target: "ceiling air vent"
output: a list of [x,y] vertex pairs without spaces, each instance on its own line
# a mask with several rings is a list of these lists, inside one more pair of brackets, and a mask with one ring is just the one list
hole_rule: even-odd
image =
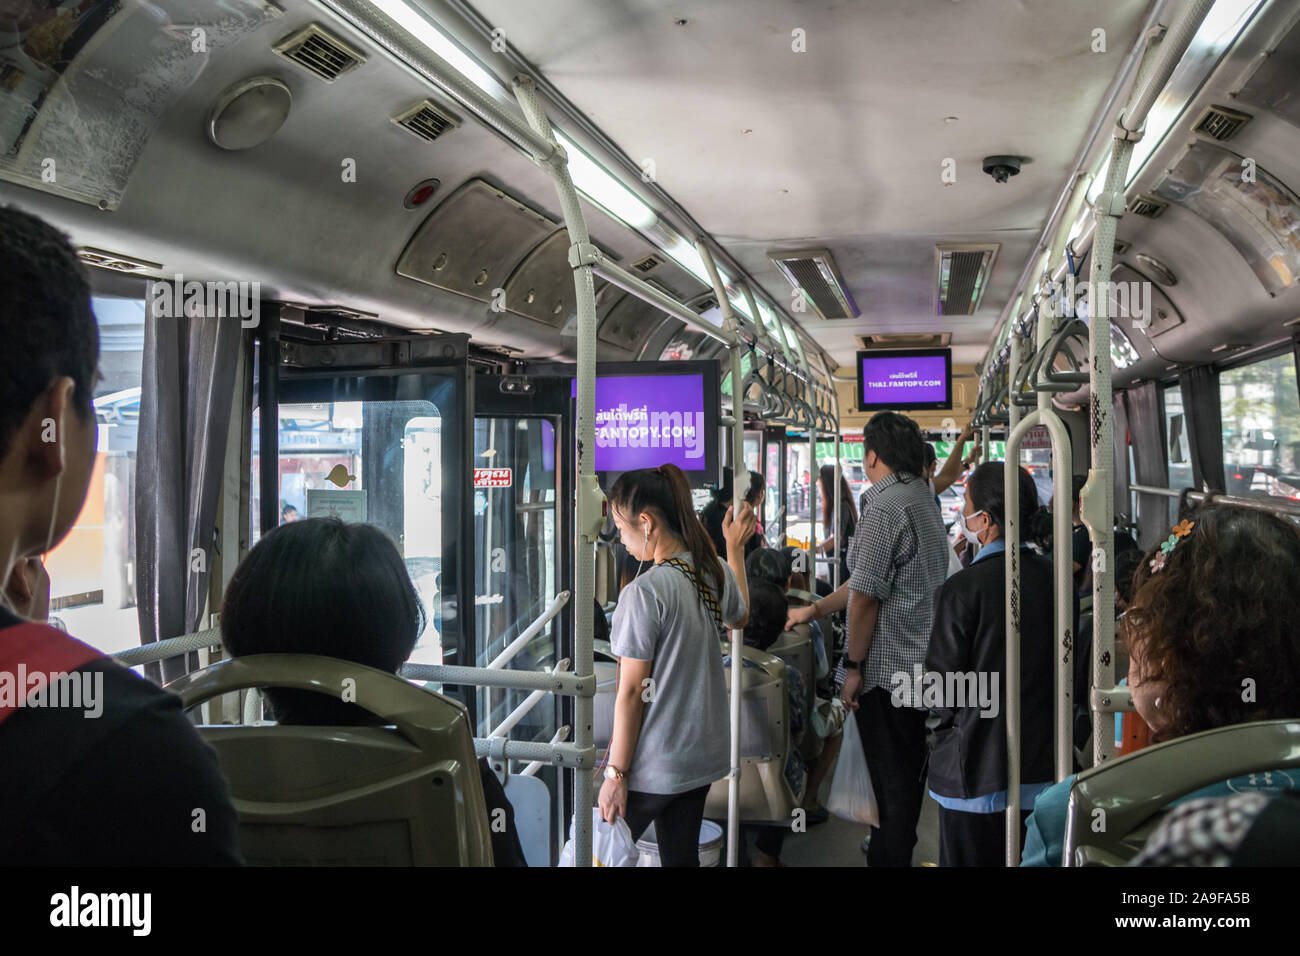
[[878,349],[925,348],[946,347],[951,343],[952,332],[938,332],[936,333],[886,333],[868,334],[855,336],[860,348],[865,350]]
[[91,247],[79,247],[76,252],[79,259],[89,265],[128,274],[139,274],[161,270],[162,264],[134,258],[129,256]]
[[422,139],[431,142],[437,139],[447,131],[460,125],[460,120],[443,111],[430,100],[426,100],[408,110],[393,117],[392,121]]
[[860,313],[842,278],[830,252],[825,249],[804,249],[804,250],[768,252],[769,257],[795,288],[801,290],[808,301],[823,319],[844,319],[858,317]]
[[1169,205],[1165,202],[1146,195],[1137,195],[1129,202],[1128,211],[1136,215],[1152,219],[1159,217]]
[[1218,141],[1225,141],[1235,136],[1252,117],[1251,115],[1213,104],[1205,110],[1192,127],[1193,131],[1210,137]]
[[357,50],[313,23],[286,38],[273,47],[274,51],[329,82],[364,63],[366,58]]
[[662,264],[663,260],[656,255],[651,254],[633,263],[633,268],[643,274],[648,273]]
[[949,316],[973,315],[978,308],[987,283],[988,276],[999,248],[999,244],[936,244],[937,315]]
[[1119,256],[1124,254],[1132,247],[1130,242],[1118,239],[1114,240],[1113,256]]

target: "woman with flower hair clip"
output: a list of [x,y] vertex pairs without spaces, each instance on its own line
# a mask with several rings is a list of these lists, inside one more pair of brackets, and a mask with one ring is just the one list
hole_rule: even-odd
[[[1300,716],[1300,593],[1300,526],[1268,513],[1210,502],[1186,513],[1137,568],[1133,602],[1123,620],[1120,635],[1131,653],[1128,680],[1136,711],[1150,726],[1154,743],[1233,724]],[[1029,821],[1022,865],[1060,865],[1069,793],[1073,776],[1041,793]],[[1231,779],[1192,793],[1178,801],[1248,792],[1270,784],[1272,789],[1300,789],[1300,773],[1278,772]]]

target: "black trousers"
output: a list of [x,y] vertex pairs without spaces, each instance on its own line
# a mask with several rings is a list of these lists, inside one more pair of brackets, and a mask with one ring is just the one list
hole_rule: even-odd
[[879,811],[880,825],[872,828],[867,850],[868,867],[910,867],[916,839],[916,830],[924,793],[923,769],[926,755],[925,724],[926,710],[893,706],[889,689],[874,687],[859,697],[856,718]]
[[710,787],[706,786],[680,794],[658,794],[636,791],[628,792],[626,820],[634,840],[638,840],[653,821],[659,855],[663,867],[699,867],[699,838],[706,798]]
[[[940,806],[940,865],[944,867],[1005,866],[1006,813],[1002,812],[985,814],[951,810]],[[1020,845],[1023,850],[1029,811],[1022,811]]]

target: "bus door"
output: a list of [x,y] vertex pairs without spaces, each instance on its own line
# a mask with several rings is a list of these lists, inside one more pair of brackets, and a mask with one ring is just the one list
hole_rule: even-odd
[[[467,335],[425,335],[342,342],[316,342],[299,339],[303,332],[264,315],[258,342],[257,384],[252,421],[250,493],[250,543],[276,525],[306,518],[331,517],[378,526],[398,545],[425,612],[426,623],[410,662],[470,666],[475,665],[474,578],[468,571],[473,553],[472,527],[471,392]],[[442,690],[465,704],[476,719],[476,703],[470,689],[448,686]]]
[[[573,470],[570,456],[561,450],[571,447],[571,378],[476,374],[474,388],[472,523],[474,548],[473,581],[475,600],[476,667],[492,662],[544,612],[559,592],[573,589]],[[543,697],[520,717],[515,711],[527,702],[529,692],[499,688],[478,688],[477,734],[486,737],[514,715],[518,721],[507,725],[510,739],[549,744],[560,726],[572,724],[573,698]],[[593,614],[593,609],[568,605],[502,666],[533,670],[550,669],[561,659],[572,658],[573,614]],[[561,807],[567,803],[559,775],[552,766],[542,766],[535,775],[546,783],[551,797],[553,837],[560,833]],[[526,767],[517,763],[511,770],[516,774]]]

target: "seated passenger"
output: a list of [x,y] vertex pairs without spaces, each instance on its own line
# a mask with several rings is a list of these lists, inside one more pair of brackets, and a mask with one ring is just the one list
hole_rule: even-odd
[[1243,793],[1228,797],[1189,800],[1170,813],[1149,837],[1140,854],[1129,862],[1130,866],[1158,867],[1293,866],[1300,864],[1300,791],[1285,791],[1276,795],[1260,792]]
[[[973,564],[948,578],[937,593],[934,619],[921,680],[901,672],[894,676],[893,699],[929,705],[932,725],[928,781],[930,794],[940,806],[940,866],[998,866],[1005,861],[1007,787],[1006,702],[1006,591],[1004,462],[980,464],[966,483],[964,508],[957,518],[967,540],[981,546]],[[1020,703],[1021,711],[1020,797],[1023,822],[1036,797],[1053,780],[1054,647],[1051,561],[1034,553],[1022,542],[1020,555],[1021,631]],[[1039,507],[1033,478],[1022,467],[1019,471],[1019,521],[1024,527]],[[938,707],[928,702],[931,696],[941,701]]]
[[[750,613],[744,639],[746,646],[766,651],[775,643],[783,632],[787,611],[787,603],[782,589],[776,584],[764,578],[749,580]],[[802,796],[806,782],[806,768],[797,747],[804,733],[804,711],[806,690],[803,679],[797,668],[787,664],[784,669],[790,719],[790,740],[784,770],[785,778],[797,800]],[[780,855],[788,825],[755,827],[757,856],[753,865],[761,867],[781,866]],[[725,655],[723,667],[731,667],[730,655]],[[744,660],[742,666],[756,668],[757,664]],[[768,549],[767,554],[777,554]]]
[[[1122,635],[1130,654],[1128,680],[1136,711],[1151,727],[1153,743],[1236,723],[1300,716],[1300,639],[1294,627],[1300,616],[1300,600],[1294,583],[1300,578],[1300,530],[1292,523],[1269,514],[1223,505],[1208,505],[1194,511],[1139,566],[1132,603],[1123,620]],[[1021,865],[1055,866],[1061,863],[1071,776],[1040,794],[1029,822]],[[1209,786],[1182,799],[1222,795],[1262,789],[1265,774],[1256,774]]]
[[[179,699],[65,633],[25,618],[29,613],[42,622],[48,600],[48,579],[30,562],[51,551],[70,532],[85,501],[96,456],[97,428],[93,400],[100,343],[86,276],[66,237],[40,220],[11,206],[0,208],[0,484],[0,580],[7,584],[0,612],[0,866],[239,865],[236,819],[215,754],[203,743],[182,710]],[[32,687],[31,676],[47,675],[40,688]],[[15,676],[24,670],[29,680],[19,688]]]
[[[311,518],[283,524],[264,535],[235,570],[225,594],[221,617],[222,642],[233,657],[260,654],[306,654],[337,658],[395,674],[412,652],[426,621],[423,609],[397,547],[381,530],[367,524],[347,524],[335,518]],[[276,720],[282,724],[333,726],[380,725],[382,720],[358,705],[326,694],[291,688],[268,688],[265,692]],[[525,866],[511,808],[498,779],[485,760],[478,761],[489,815],[497,808],[505,810],[506,831],[491,835],[494,862],[498,866]]]
[[[1091,712],[1093,619],[1091,611],[1081,616],[1075,642],[1074,656],[1074,744],[1077,749],[1083,749],[1092,733],[1092,716]],[[1135,549],[1116,552],[1114,565],[1115,609],[1117,621],[1121,619],[1132,600],[1134,577],[1142,561],[1142,554]],[[1121,640],[1115,643],[1115,674],[1127,673],[1128,656]]]

